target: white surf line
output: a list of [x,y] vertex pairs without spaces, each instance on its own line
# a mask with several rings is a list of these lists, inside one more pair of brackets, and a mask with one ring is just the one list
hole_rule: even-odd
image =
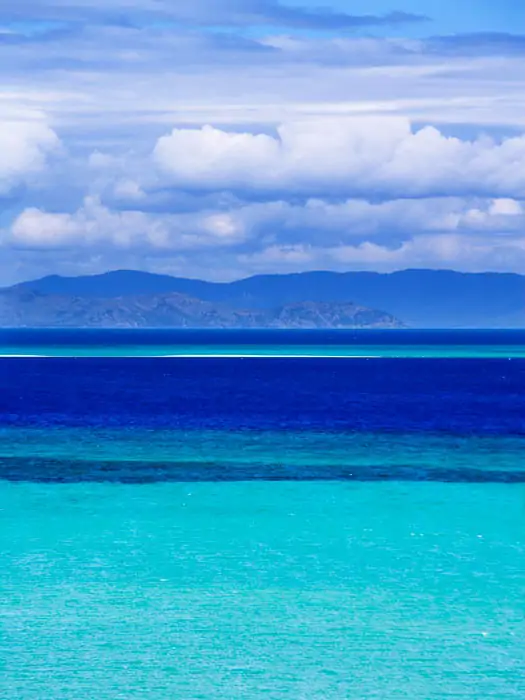
[[97,355],[93,354],[85,355],[71,355],[51,354],[47,355],[37,354],[0,354],[0,358],[42,358],[81,359],[85,358],[106,359],[174,359],[178,358],[185,359],[218,359],[222,358],[229,359],[247,359],[251,358],[262,359],[306,359],[310,358],[315,359],[379,359],[386,356],[376,355],[338,355],[316,354],[178,354],[156,355]]
[[341,355],[319,354],[257,354],[248,353],[244,354],[175,354],[148,356],[143,357],[152,357],[170,359],[170,358],[201,359],[209,358],[212,359],[224,358],[231,359],[247,359],[251,358],[262,359],[292,359],[296,358],[301,359],[315,358],[320,359],[377,359],[384,356],[378,355]]
[[525,355],[519,354],[510,356],[506,355],[477,355],[473,356],[455,355],[406,355],[402,354],[390,355],[356,355],[304,354],[190,354],[179,354],[147,355],[106,355],[90,354],[86,355],[38,354],[0,354],[0,359],[16,358],[21,359],[51,358],[60,359],[158,359],[251,359],[370,359],[500,359],[512,360],[517,359],[525,359]]
[[34,354],[0,354],[0,358],[34,358],[53,357],[49,355]]

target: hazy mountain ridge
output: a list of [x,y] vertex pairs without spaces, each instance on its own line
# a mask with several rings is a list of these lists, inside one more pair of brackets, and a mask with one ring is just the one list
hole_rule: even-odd
[[250,309],[253,314],[258,310],[274,310],[289,304],[309,302],[328,304],[352,303],[370,309],[383,309],[411,327],[525,328],[525,276],[509,273],[461,273],[449,271],[409,270],[387,274],[368,272],[311,272],[282,275],[260,275],[228,283],[220,283],[126,270],[92,276],[69,278],[52,276],[18,285],[13,289],[84,298],[109,298],[177,293],[215,304],[225,304],[231,309]]
[[47,294],[20,287],[0,291],[0,327],[49,327],[134,328],[371,328],[400,328],[404,325],[390,314],[349,303],[332,303],[301,302],[270,309],[240,309],[189,297],[178,293],[158,294],[106,298],[69,296]]

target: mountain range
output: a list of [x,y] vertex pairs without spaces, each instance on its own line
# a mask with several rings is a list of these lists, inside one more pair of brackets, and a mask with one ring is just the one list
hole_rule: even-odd
[[402,328],[403,324],[390,314],[349,303],[300,302],[287,304],[274,308],[243,309],[190,297],[176,292],[108,297],[48,294],[26,289],[0,290],[0,327],[116,328],[285,328],[289,329],[330,328]]
[[72,277],[50,276],[0,290],[0,326],[183,327],[283,327],[287,328],[348,327],[479,328],[525,328],[525,276],[514,274],[484,273],[460,273],[451,271],[409,270],[387,274],[368,272],[311,272],[283,275],[261,275],[227,283],[214,282],[134,271],[121,270],[92,276]]

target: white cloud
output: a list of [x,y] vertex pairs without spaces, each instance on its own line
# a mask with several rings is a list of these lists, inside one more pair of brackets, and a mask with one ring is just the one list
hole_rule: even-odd
[[[252,124],[265,126],[304,116],[396,113],[426,123],[455,123],[524,126],[524,89],[523,54],[504,52],[504,42],[492,40],[494,53],[469,51],[467,56],[426,46],[426,42],[352,35],[328,37],[299,36],[278,37],[184,29],[161,23],[140,27],[81,23],[56,32],[46,26],[29,37],[20,29],[10,41],[0,43],[0,104],[21,115],[31,110],[46,110],[56,124],[67,125],[69,142],[84,143],[87,137],[103,150],[107,141],[132,147],[147,138],[160,123],[165,128],[174,124]],[[109,11],[100,5],[106,17]]]
[[202,129],[173,129],[171,134],[160,138],[156,145],[153,156],[159,167],[171,176],[176,184],[188,184],[219,189],[228,189],[239,186],[244,182],[257,179],[260,172],[264,178],[280,160],[280,144],[276,139],[264,134],[230,133],[205,125]]
[[96,246],[102,244],[125,248],[140,242],[153,247],[162,246],[166,239],[166,232],[162,222],[151,221],[148,216],[140,212],[115,212],[104,207],[97,198],[88,197],[81,208],[73,213],[51,213],[35,208],[26,209],[15,220],[10,230],[11,239],[14,243],[32,248],[52,248]]
[[[272,0],[198,0],[190,4],[168,0],[117,0],[109,6],[100,0],[20,0],[7,11],[22,20],[10,26],[0,46],[0,238],[3,276],[17,269],[15,260],[33,260],[25,270],[83,272],[112,267],[151,265],[161,270],[177,257],[177,275],[238,276],[257,270],[366,266],[488,266],[525,271],[521,244],[525,229],[525,135],[524,37],[491,34],[412,39],[337,31],[335,24],[353,21]],[[306,23],[335,29],[326,33],[295,31]],[[137,19],[128,24],[114,20],[130,13]],[[149,21],[168,14],[180,22]],[[233,22],[237,26],[217,31],[217,24]]]
[[129,179],[123,179],[116,182],[113,189],[115,197],[127,200],[138,201],[142,200],[146,197],[146,193],[142,189],[136,181]]
[[233,213],[207,212],[167,216],[151,215],[138,211],[115,211],[104,206],[97,197],[86,197],[83,206],[73,213],[54,213],[35,208],[29,208],[20,213],[4,236],[4,245],[16,245],[34,249],[73,248],[90,248],[139,249],[147,251],[188,250],[210,247],[232,246],[242,241],[245,235],[245,230],[241,220]]
[[496,195],[509,198],[525,196],[525,134],[498,142],[483,136],[471,141],[447,136],[434,127],[413,128],[408,119],[402,117],[320,119],[284,124],[278,128],[276,135],[229,132],[209,126],[198,129],[176,129],[158,140],[153,155],[159,170],[172,185],[213,190],[231,190],[311,194],[382,195],[390,197],[448,195]]
[[525,231],[525,209],[521,201],[511,200],[449,197],[449,198],[402,199],[374,203],[361,199],[349,199],[345,201],[334,203],[320,199],[309,199],[302,205],[294,205],[284,201],[247,205],[240,208],[239,213],[249,229],[278,232],[280,239],[299,236],[313,242],[329,239],[341,241],[386,236],[394,240],[401,238],[406,239],[417,233],[458,233],[518,234]]
[[54,213],[31,207],[22,212],[3,236],[3,251],[17,249],[34,255],[54,252],[54,269],[71,269],[64,261],[77,260],[77,267],[84,270],[82,260],[96,260],[95,269],[109,269],[125,265],[158,271],[171,272],[176,258],[176,274],[224,279],[260,272],[299,271],[311,269],[366,269],[391,270],[412,267],[450,268],[468,270],[508,270],[525,272],[525,206],[518,200],[467,198],[403,199],[374,204],[365,200],[353,199],[337,203],[312,198],[301,205],[280,201],[260,203],[238,203],[227,208],[175,214],[158,214],[110,209],[92,196],[74,213]]
[[44,212],[36,208],[28,208],[21,213],[13,224],[11,231],[13,242],[37,247],[62,245],[74,239],[81,234],[81,229],[75,218],[68,214]]
[[457,269],[465,271],[512,271],[524,273],[525,269],[525,239],[520,236],[492,240],[486,236],[453,234],[435,234],[423,236],[416,236],[396,247],[383,246],[368,242],[355,246],[344,246],[327,252],[335,263],[353,267],[361,267],[380,270],[397,270],[407,268]]
[[251,254],[240,254],[239,261],[246,274],[262,274],[280,272],[296,272],[313,269],[392,271],[410,268],[441,269],[451,269],[474,272],[486,271],[523,273],[525,269],[525,240],[519,236],[495,241],[479,235],[443,234],[418,235],[395,246],[367,241],[352,245],[344,245],[329,247],[318,247],[305,244],[289,245],[274,245]]
[[525,212],[523,205],[519,202],[508,198],[495,199],[491,204],[489,211],[491,215],[502,216],[522,216]]
[[41,171],[46,167],[49,156],[60,147],[60,142],[55,132],[43,121],[25,121],[4,119],[0,118],[0,195],[5,194],[20,183],[29,181],[33,176]]

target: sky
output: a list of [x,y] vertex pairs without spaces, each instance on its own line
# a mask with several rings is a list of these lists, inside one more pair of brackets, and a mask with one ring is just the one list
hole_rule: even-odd
[[283,273],[317,269],[390,271],[409,268],[443,268],[467,271],[525,272],[525,5],[520,0],[153,0],[0,0],[0,287],[50,274],[77,275],[127,268],[225,281],[261,273]]

